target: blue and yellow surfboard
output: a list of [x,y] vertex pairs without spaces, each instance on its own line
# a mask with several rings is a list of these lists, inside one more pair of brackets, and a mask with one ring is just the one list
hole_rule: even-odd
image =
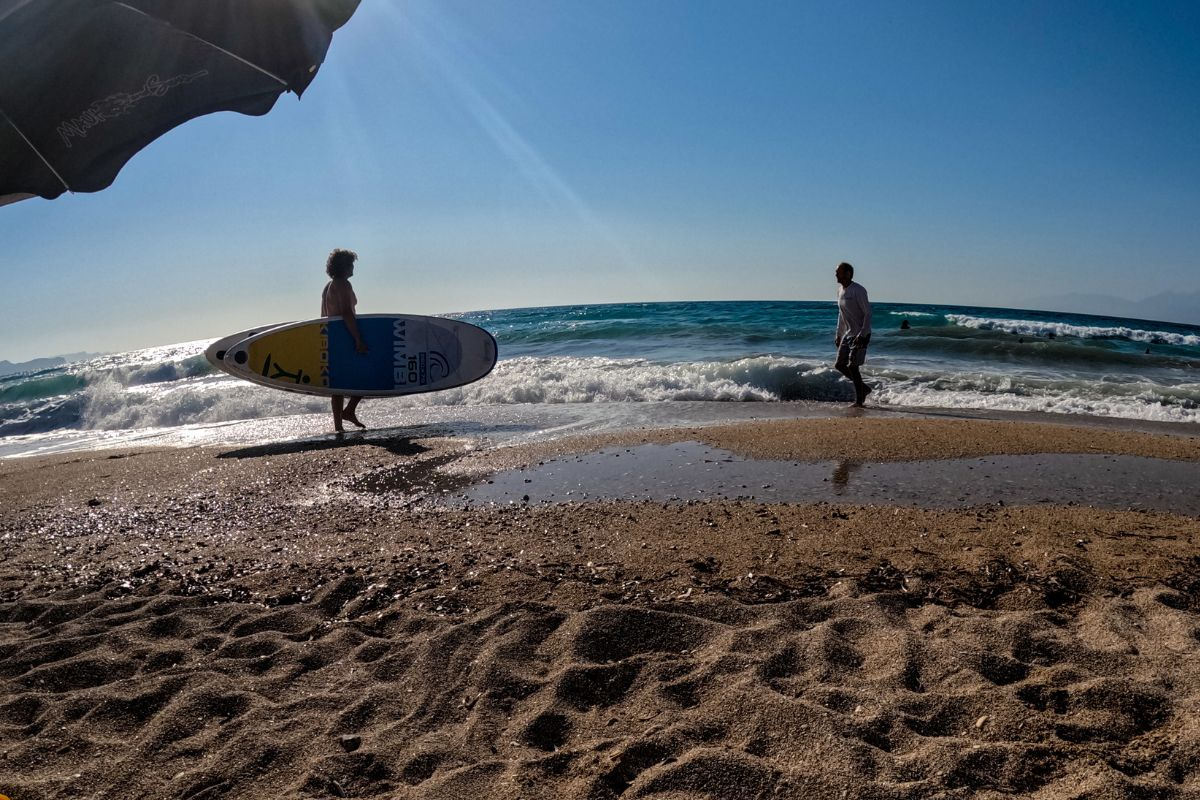
[[437,391],[467,384],[485,377],[496,364],[497,350],[495,338],[482,328],[452,319],[411,315],[370,314],[357,316],[356,322],[369,352],[359,353],[341,317],[323,318],[265,329],[228,348],[222,360],[224,369],[234,375],[270,387],[304,394],[358,396],[391,396]]

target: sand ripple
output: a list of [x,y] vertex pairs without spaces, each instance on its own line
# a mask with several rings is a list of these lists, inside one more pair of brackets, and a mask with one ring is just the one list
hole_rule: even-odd
[[5,697],[0,709],[5,791],[18,799],[142,794],[148,797],[505,797],[654,798],[955,797],[1019,794],[1054,798],[1184,796],[1200,792],[1200,736],[1192,713],[1200,699],[1200,626],[1186,593],[1151,587],[1061,606],[1008,611],[917,602],[907,593],[866,591],[850,580],[813,596],[783,602],[747,603],[726,597],[638,606],[603,603],[581,610],[524,600],[501,603],[457,618],[398,608],[346,613],[367,598],[368,587],[352,579],[333,584],[307,601],[273,609],[216,596],[177,596],[160,588],[114,598],[114,589],[5,604],[0,629]]

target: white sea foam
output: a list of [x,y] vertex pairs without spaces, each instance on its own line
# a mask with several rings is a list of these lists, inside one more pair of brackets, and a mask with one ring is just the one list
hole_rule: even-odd
[[[383,401],[396,408],[414,408],[431,406],[689,401],[714,401],[845,400],[849,395],[848,384],[828,366],[795,359],[763,356],[727,362],[718,361],[664,364],[635,359],[614,359],[595,357],[526,357],[501,361],[489,377],[458,389],[392,398]],[[215,375],[160,382],[141,381],[142,374],[116,369],[93,380],[83,391],[80,427],[89,430],[158,428],[323,412],[329,408],[326,398],[282,392]]]
[[890,311],[889,314],[894,316],[909,317],[935,317],[939,315],[929,312],[911,311]]
[[777,401],[781,399],[840,399],[844,394],[836,389],[841,376],[826,367],[797,360],[763,356],[728,362],[696,362],[664,364],[637,359],[615,359],[595,357],[521,357],[500,362],[490,376],[474,384],[430,395],[415,395],[401,401],[413,405],[622,402],[646,402],[700,400],[721,401]]
[[173,427],[181,425],[276,417],[328,409],[328,401],[323,398],[280,392],[227,378],[194,379],[163,386],[136,385],[132,387],[125,386],[113,375],[105,375],[84,388],[80,427],[89,430],[110,430]]
[[947,314],[946,319],[960,326],[982,330],[996,330],[1021,335],[1046,337],[1050,335],[1083,338],[1121,338],[1151,344],[1167,344],[1189,346],[1200,346],[1200,335],[1182,334],[1172,332],[1148,330],[1123,326],[1085,326],[1038,320],[1020,320],[980,317],[958,314]]
[[[501,361],[491,375],[476,383],[448,391],[369,401],[388,404],[391,409],[528,404],[694,401],[846,401],[852,396],[849,383],[825,364],[772,356],[762,356],[726,362],[717,361],[664,364],[644,360],[591,357],[525,357]],[[871,399],[885,405],[1079,413],[1149,420],[1200,421],[1200,384],[1170,386],[1114,375],[1105,381],[1057,379],[1005,372],[947,373],[879,364],[864,373],[880,386]],[[81,427],[89,431],[158,428],[328,412],[326,398],[285,393],[216,375],[164,383],[144,383],[127,387],[109,375],[85,388]]]
[[872,401],[886,405],[917,407],[961,408],[1005,411],[1079,414],[1153,421],[1182,422],[1200,422],[1200,384],[1185,384],[1169,387],[1143,381],[1115,381],[1098,383],[1064,380],[1042,380],[1009,375],[984,373],[904,375],[894,373],[885,377],[871,397]]

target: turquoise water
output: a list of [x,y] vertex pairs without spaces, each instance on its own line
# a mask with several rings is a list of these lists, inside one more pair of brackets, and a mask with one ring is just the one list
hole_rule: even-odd
[[[459,318],[490,329],[504,347],[506,357],[589,356],[644,359],[661,362],[683,362],[704,359],[737,359],[763,355],[829,358],[837,313],[834,304],[822,302],[708,302],[565,306],[468,313]],[[1112,318],[1044,312],[968,307],[874,304],[873,353],[890,358],[932,360],[954,366],[981,365],[999,360],[1019,364],[1036,364],[1069,372],[1092,365],[1125,364],[1141,369],[1151,366],[1192,369],[1200,357],[1200,327]],[[903,320],[909,320],[909,330],[900,329]]]
[[[849,385],[831,367],[836,308],[831,302],[704,302],[565,306],[472,312],[452,315],[490,330],[497,338],[501,360],[494,372],[477,384],[441,393],[383,401],[391,408],[533,404],[669,403],[673,401],[762,402],[844,402],[852,397]],[[871,401],[882,406],[1071,413],[1140,420],[1200,422],[1200,327],[1106,317],[994,308],[874,304],[874,332],[864,375],[876,388]],[[38,438],[68,431],[133,431],[326,412],[327,401],[260,388],[213,371],[201,354],[211,339],[106,356],[52,369],[0,378],[0,443],[7,452],[36,447]]]

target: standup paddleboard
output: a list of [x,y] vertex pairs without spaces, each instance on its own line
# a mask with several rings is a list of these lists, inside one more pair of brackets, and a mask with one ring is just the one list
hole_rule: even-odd
[[235,376],[270,387],[304,394],[375,397],[403,395],[443,390],[468,384],[487,376],[497,361],[496,339],[482,328],[452,319],[410,315],[370,314],[356,316],[358,327],[369,352],[359,354],[341,316],[280,325],[250,336],[227,349],[221,366]]
[[237,344],[257,334],[278,326],[274,325],[256,327],[220,338],[209,345],[204,354],[209,363],[216,368],[231,374],[237,375],[224,360],[224,355]]

